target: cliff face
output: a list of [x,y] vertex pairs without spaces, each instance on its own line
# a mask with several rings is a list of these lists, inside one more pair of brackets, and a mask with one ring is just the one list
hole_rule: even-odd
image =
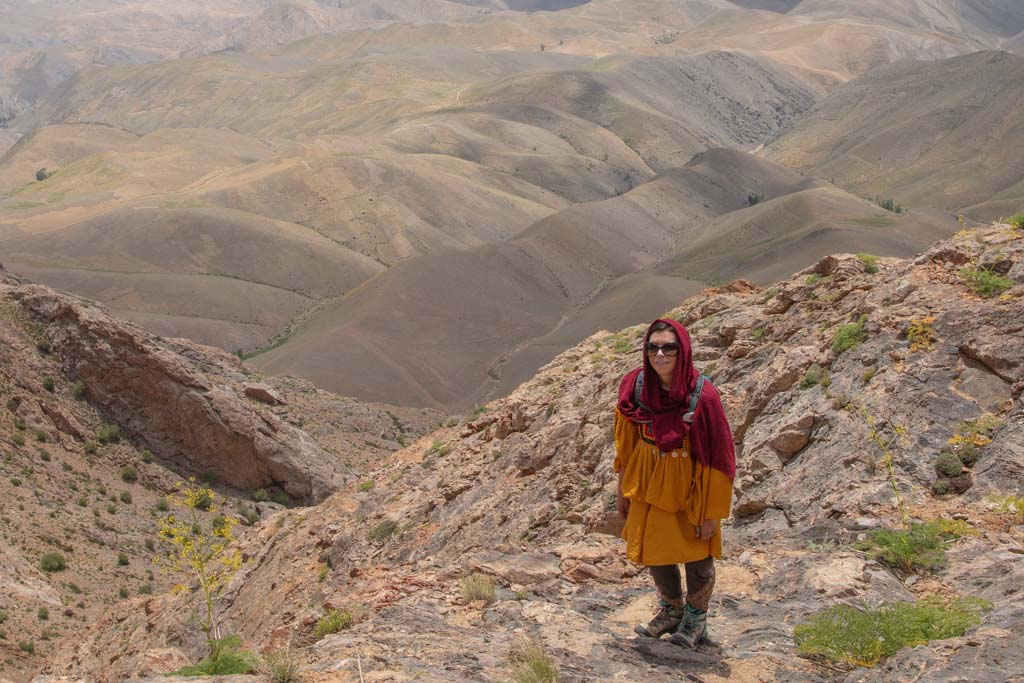
[[166,591],[180,578],[158,570],[151,564],[162,498],[188,475],[210,479],[227,499],[220,511],[250,522],[283,506],[278,503],[252,501],[249,494],[260,488],[280,503],[285,492],[293,502],[320,498],[342,484],[349,470],[360,468],[439,424],[438,414],[361,403],[317,391],[307,383],[285,379],[260,382],[232,356],[180,340],[159,340],[112,318],[91,303],[27,282],[0,268],[0,635],[0,675],[20,682],[53,657],[55,647],[74,639],[118,599]]
[[[640,361],[637,351],[644,326],[594,336],[563,354],[511,394],[465,420],[404,448],[313,509],[282,511],[251,530],[241,543],[248,561],[227,589],[220,618],[257,649],[289,641],[301,648],[309,681],[359,680],[358,667],[380,680],[493,680],[509,676],[509,647],[524,635],[542,641],[569,680],[679,680],[681,669],[696,680],[891,680],[917,677],[932,680],[1005,680],[1005,671],[1020,671],[1024,620],[1016,595],[1022,582],[1022,528],[994,510],[986,495],[1020,493],[1024,485],[1024,344],[1024,234],[1003,226],[958,235],[910,261],[833,255],[767,291],[741,281],[701,293],[670,313],[691,329],[697,361],[722,392],[740,454],[733,519],[728,520],[710,629],[717,645],[693,652],[631,636],[631,625],[650,616],[650,579],[624,560],[614,510],[612,414],[619,377]],[[882,668],[842,673],[796,656],[791,624],[829,605],[964,594],[986,597],[995,606],[967,636],[896,654]],[[188,625],[189,599],[157,596],[118,607],[52,661],[52,672],[86,674],[104,682],[126,678],[148,650],[170,644],[199,655],[199,638]],[[849,545],[868,529],[955,514],[978,531],[950,546],[948,567],[929,577],[897,576]],[[938,481],[934,461],[946,443],[979,424],[988,425],[972,466]],[[472,571],[490,575],[499,583],[498,600],[489,606],[465,600],[459,582]],[[317,640],[313,625],[327,607],[350,609],[359,616],[353,629]],[[1013,287],[984,299],[967,286],[979,266],[1010,279]]]

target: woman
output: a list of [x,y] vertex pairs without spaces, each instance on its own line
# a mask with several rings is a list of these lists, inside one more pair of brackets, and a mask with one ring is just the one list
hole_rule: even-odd
[[[626,520],[622,536],[626,540],[628,560],[649,567],[660,598],[653,620],[634,629],[639,635],[656,638],[671,631],[673,643],[693,648],[707,637],[707,611],[715,580],[714,559],[721,557],[720,520],[729,516],[735,465],[733,440],[718,393],[709,381],[704,381],[694,367],[688,331],[676,320],[658,320],[651,324],[645,336],[643,366],[627,374],[621,382],[615,420],[616,459],[613,466],[618,475],[618,513]],[[679,562],[685,565],[686,593],[683,597]]]

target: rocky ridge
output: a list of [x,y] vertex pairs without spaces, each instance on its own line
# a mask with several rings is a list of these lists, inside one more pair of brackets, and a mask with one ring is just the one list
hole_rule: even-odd
[[[652,602],[648,578],[624,560],[614,509],[612,411],[619,377],[636,363],[643,326],[596,335],[560,356],[514,392],[458,425],[442,429],[400,451],[313,509],[282,511],[258,524],[241,540],[247,562],[228,587],[219,617],[257,650],[292,642],[304,658],[304,681],[498,680],[509,676],[509,648],[523,636],[542,642],[568,680],[849,680],[1011,680],[1022,667],[1024,617],[1017,594],[1023,578],[1024,530],[993,508],[987,494],[1019,494],[1024,486],[1024,347],[1024,233],[999,224],[986,230],[966,231],[909,261],[833,255],[768,290],[740,281],[701,293],[670,313],[692,330],[698,364],[716,380],[734,428],[739,457],[734,516],[725,525],[726,558],[721,562],[710,627],[716,643],[693,652],[632,636],[631,624],[646,618]],[[981,596],[994,604],[979,627],[960,637],[901,652],[876,669],[839,669],[796,656],[791,625],[826,606],[958,594]],[[49,671],[100,681],[126,680],[153,648],[173,646],[195,658],[202,653],[198,634],[188,626],[189,598],[140,597],[116,608],[52,661]],[[977,532],[949,546],[949,567],[926,577],[896,575],[849,544],[868,529],[956,514]],[[954,493],[936,494],[935,460],[940,450],[968,424],[983,418],[996,426]],[[969,289],[965,269],[981,265],[1016,283],[999,296],[983,299]],[[500,587],[492,605],[465,600],[459,582],[473,571],[490,575]],[[352,629],[317,640],[313,626],[327,608],[350,609],[358,618]]]
[[[221,510],[248,524],[292,501],[310,499],[393,450],[439,424],[439,414],[363,403],[323,393],[303,381],[261,378],[246,371],[237,358],[183,341],[152,338],[133,326],[113,319],[93,303],[29,283],[0,267],[0,501],[0,676],[22,681],[50,659],[58,644],[75,636],[119,599],[168,590],[180,578],[158,570],[150,563],[163,497],[190,475],[210,480],[227,499]],[[42,567],[46,555],[59,556],[63,562]],[[324,477],[314,486],[309,476]],[[270,472],[264,480],[252,473]]]

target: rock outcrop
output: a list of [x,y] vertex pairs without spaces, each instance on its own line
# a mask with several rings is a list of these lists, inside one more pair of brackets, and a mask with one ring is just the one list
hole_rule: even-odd
[[[1024,612],[1020,608],[1022,530],[987,502],[987,494],[1019,494],[1024,488],[1024,344],[1024,233],[998,225],[940,243],[913,261],[834,255],[766,291],[745,284],[705,291],[670,313],[691,329],[698,363],[720,389],[734,430],[739,459],[733,519],[728,522],[710,628],[716,644],[693,651],[632,636],[631,625],[650,616],[650,578],[626,562],[615,532],[612,413],[619,378],[640,360],[635,352],[619,353],[623,339],[637,350],[644,326],[594,336],[561,355],[508,397],[492,403],[482,412],[400,450],[313,509],[283,512],[255,526],[241,543],[248,561],[228,586],[218,614],[222,623],[258,649],[289,641],[301,650],[307,681],[358,680],[357,667],[377,680],[495,680],[509,676],[509,649],[524,636],[544,644],[569,680],[678,681],[681,673],[695,680],[1006,680],[1024,651]],[[976,594],[994,603],[978,628],[965,636],[900,653],[876,669],[842,671],[796,656],[792,624],[829,605],[909,599],[935,595]],[[146,597],[116,608],[53,661],[53,673],[86,673],[101,681],[120,681],[148,649],[173,645],[200,655],[200,638],[187,624],[193,606],[187,597]],[[954,513],[973,527],[974,535],[949,546],[950,567],[926,578],[898,576],[850,545],[868,529]],[[962,495],[937,493],[936,457],[959,433],[986,424]],[[1011,289],[984,299],[969,288],[970,268],[989,262],[1014,279]],[[328,608],[348,609],[358,617],[354,628],[317,640],[314,624]],[[487,606],[462,593],[461,581],[474,572],[490,576],[497,583],[497,601]]]

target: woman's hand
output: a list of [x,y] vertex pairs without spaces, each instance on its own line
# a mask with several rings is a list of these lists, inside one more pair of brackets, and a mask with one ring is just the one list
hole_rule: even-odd
[[717,530],[719,520],[715,519],[707,519],[700,525],[696,527],[697,540],[710,540]]
[[619,491],[617,494],[617,510],[619,515],[623,520],[627,519],[630,506],[630,501]]

